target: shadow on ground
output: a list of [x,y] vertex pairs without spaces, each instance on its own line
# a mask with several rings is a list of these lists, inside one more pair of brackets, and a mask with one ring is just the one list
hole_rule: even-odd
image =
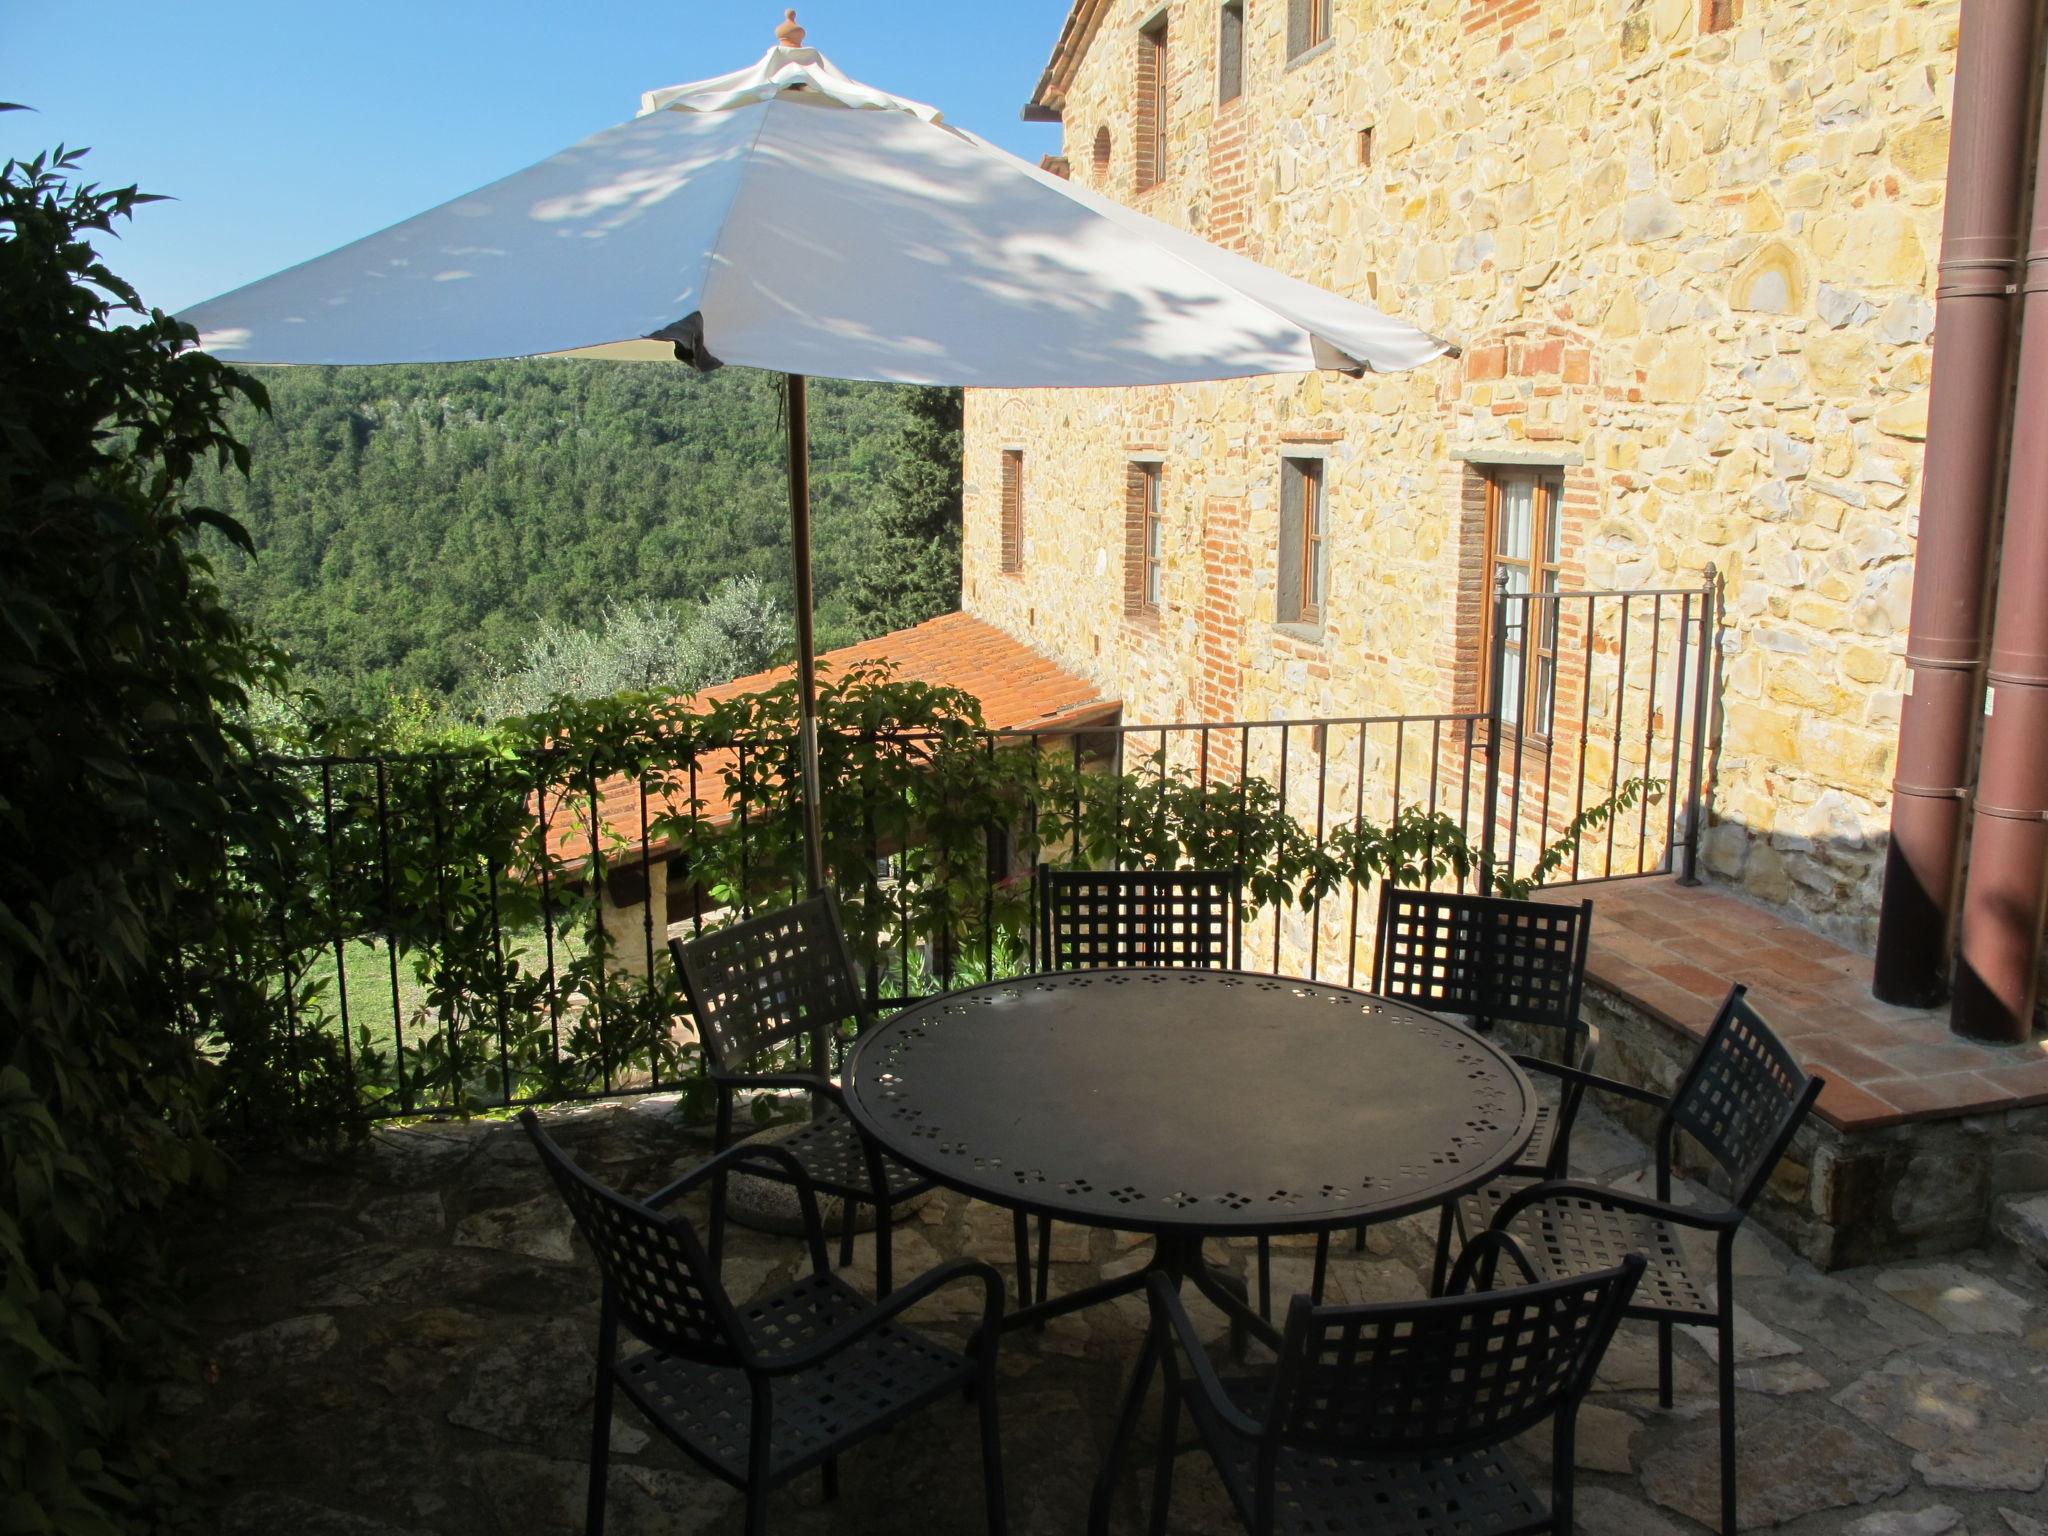
[[[171,1435],[215,1478],[215,1527],[227,1536],[553,1535],[581,1530],[597,1299],[594,1271],[521,1132],[505,1123],[385,1129],[334,1166],[250,1168],[237,1177],[224,1213],[182,1245],[211,1386],[174,1406]],[[1743,1523],[1823,1536],[2048,1536],[2048,1299],[2040,1272],[1999,1254],[1822,1275],[1763,1234],[1746,1233],[1737,1251]],[[1004,1341],[1001,1407],[1012,1530],[1026,1536],[1077,1533],[1143,1321],[1142,1300],[1129,1298]],[[1580,1422],[1580,1531],[1593,1536],[1693,1536],[1714,1518],[1716,1494],[1710,1355],[1682,1337],[1676,1407],[1657,1409],[1650,1330],[1627,1324]],[[827,1505],[813,1476],[776,1496],[770,1528],[783,1533],[974,1533],[982,1528],[974,1412],[949,1400],[842,1460],[842,1496]],[[718,1536],[741,1529],[739,1496],[693,1467],[624,1408],[614,1428],[610,1530],[617,1536]],[[703,1157],[707,1143],[678,1124],[671,1100],[651,1099],[550,1114],[549,1123],[576,1158],[617,1187],[646,1193]],[[1008,1214],[943,1193],[896,1229],[899,1278],[963,1252],[1008,1265]],[[1363,1255],[1341,1242],[1333,1273],[1342,1300],[1420,1296],[1434,1222],[1429,1217],[1376,1229]],[[1055,1288],[1144,1262],[1137,1239],[1057,1226]],[[736,1231],[726,1262],[727,1285],[741,1299],[788,1279],[800,1256],[797,1241]],[[1186,1534],[1238,1530],[1214,1475],[1192,1454],[1181,1459],[1169,1529]],[[1643,1147],[1590,1113],[1574,1136],[1575,1174],[1640,1178]],[[1145,1528],[1138,1475],[1152,1448],[1141,1440],[1118,1501],[1118,1530]],[[1275,1293],[1306,1289],[1311,1261],[1307,1239],[1276,1252]],[[918,1317],[958,1338],[968,1326],[943,1295]],[[1227,1332],[1220,1315],[1197,1301],[1195,1315],[1221,1356]],[[861,1238],[853,1279],[872,1288],[872,1238]]]

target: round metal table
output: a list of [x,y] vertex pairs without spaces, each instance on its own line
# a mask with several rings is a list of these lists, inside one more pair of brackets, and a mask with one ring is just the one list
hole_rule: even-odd
[[[847,1112],[888,1152],[951,1187],[1024,1215],[1157,1234],[1155,1263],[1218,1299],[1232,1288],[1200,1262],[1201,1237],[1335,1231],[1435,1207],[1494,1176],[1521,1152],[1533,1131],[1536,1097],[1520,1069],[1488,1040],[1419,1010],[1332,985],[1210,970],[1128,969],[1057,973],[988,984],[916,1004],[872,1029],[856,1046],[843,1074]],[[1022,1324],[1142,1287],[1142,1271],[1012,1313]],[[1232,1319],[1266,1332],[1248,1311]]]

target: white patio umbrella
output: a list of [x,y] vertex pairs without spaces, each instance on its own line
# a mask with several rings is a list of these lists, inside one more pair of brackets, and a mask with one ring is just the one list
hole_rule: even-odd
[[[936,109],[853,82],[812,48],[779,44],[749,69],[644,95],[640,115],[504,179],[324,255],[182,312],[207,349],[229,361],[257,364],[381,364],[553,356],[755,366],[789,375],[789,456],[806,815],[812,886],[820,885],[805,376],[968,387],[1133,386],[1331,369],[1352,372],[1411,369],[1450,351],[1446,343],[1368,307],[1272,271],[1046,173],[943,121]],[[777,37],[800,45],[792,15]]]

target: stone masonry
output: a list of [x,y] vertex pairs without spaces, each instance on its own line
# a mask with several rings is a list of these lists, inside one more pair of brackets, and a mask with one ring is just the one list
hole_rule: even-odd
[[[195,1527],[227,1536],[563,1536],[582,1529],[599,1289],[593,1262],[517,1126],[480,1121],[380,1129],[368,1146],[330,1166],[260,1164],[238,1170],[224,1210],[180,1235],[206,1385],[166,1400],[158,1428],[209,1490]],[[1753,1226],[1734,1249],[1741,1526],[1808,1536],[2042,1536],[2048,1513],[2048,1290],[2041,1268],[2000,1250],[1824,1275]],[[1587,1536],[1704,1536],[1716,1515],[1711,1335],[1680,1331],[1674,1408],[1656,1406],[1652,1331],[1625,1324],[1578,1419],[1576,1528]],[[1127,1297],[1003,1340],[999,1400],[1011,1530],[1025,1536],[1078,1532],[1147,1314]],[[843,1458],[837,1501],[809,1474],[771,1500],[770,1529],[786,1533],[981,1533],[975,1415],[949,1400]],[[614,1416],[609,1529],[621,1536],[725,1536],[743,1529],[738,1495],[690,1464],[623,1402]],[[550,1128],[590,1171],[619,1187],[644,1194],[705,1155],[702,1128],[683,1125],[668,1099],[550,1112]],[[1434,1228],[1428,1215],[1373,1229],[1365,1254],[1337,1244],[1331,1294],[1342,1301],[1408,1301],[1423,1293]],[[963,1254],[1008,1259],[1009,1214],[945,1192],[907,1219],[893,1237],[899,1276]],[[1053,1286],[1058,1292],[1144,1262],[1134,1236],[1055,1226]],[[735,1229],[722,1277],[737,1300],[790,1283],[802,1260],[798,1240]],[[1203,1456],[1181,1456],[1166,1531],[1217,1536],[1244,1529]],[[1574,1135],[1575,1171],[1611,1182],[1641,1181],[1645,1150],[1593,1112]],[[1113,1533],[1146,1530],[1157,1403],[1147,1413],[1113,1513]],[[1281,1239],[1274,1255],[1275,1292],[1291,1296],[1309,1283],[1308,1240]],[[920,1325],[957,1344],[969,1323],[945,1291],[914,1314]],[[1223,1317],[1197,1298],[1191,1309],[1222,1370],[1233,1371]],[[1513,1448],[1531,1476],[1544,1477],[1550,1440],[1538,1432]],[[873,1239],[861,1237],[850,1279],[871,1292]]]
[[[1471,577],[1485,520],[1471,516],[1475,480],[1507,464],[1552,465],[1560,477],[1566,588],[1698,587],[1711,561],[1725,596],[1708,870],[1850,942],[1867,947],[1874,923],[1910,591],[1957,14],[1953,0],[1333,0],[1331,37],[1290,62],[1287,0],[1244,6],[1242,94],[1218,103],[1216,6],[1207,0],[1082,0],[1099,18],[1076,65],[1056,71],[1040,95],[1063,110],[1065,159],[1098,191],[1442,335],[1463,353],[1404,376],[1317,375],[1169,389],[971,393],[967,405],[964,605],[1122,699],[1127,720],[1300,718],[1469,708],[1480,666]],[[1326,460],[1328,590],[1319,634],[1275,626],[1281,457],[1306,454]],[[1135,456],[1162,462],[1162,591],[1158,613],[1123,617],[1126,463]],[[1165,178],[1138,191],[1136,41],[1165,15]],[[999,454],[1024,453],[1022,569],[1000,571]]]

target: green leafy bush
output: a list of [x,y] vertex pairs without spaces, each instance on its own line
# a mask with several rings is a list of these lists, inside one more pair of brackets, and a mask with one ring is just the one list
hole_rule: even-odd
[[[154,1527],[174,1505],[177,1484],[154,1432],[149,1389],[174,1356],[175,1315],[165,1302],[157,1240],[164,1210],[219,1170],[208,1128],[223,1115],[250,1129],[308,1115],[332,1127],[354,1112],[343,1075],[318,1071],[334,1042],[292,1033],[274,979],[267,925],[287,884],[297,812],[274,775],[258,771],[245,718],[250,688],[276,681],[274,658],[222,607],[193,539],[202,528],[239,541],[234,521],[179,494],[200,461],[247,462],[224,420],[231,401],[262,405],[262,387],[187,347],[190,330],[142,304],[91,249],[148,198],[77,182],[78,153],[61,150],[0,168],[0,513],[8,555],[0,569],[0,1223],[0,1529],[84,1533]],[[212,1060],[194,1046],[200,1019],[217,1041]]]

